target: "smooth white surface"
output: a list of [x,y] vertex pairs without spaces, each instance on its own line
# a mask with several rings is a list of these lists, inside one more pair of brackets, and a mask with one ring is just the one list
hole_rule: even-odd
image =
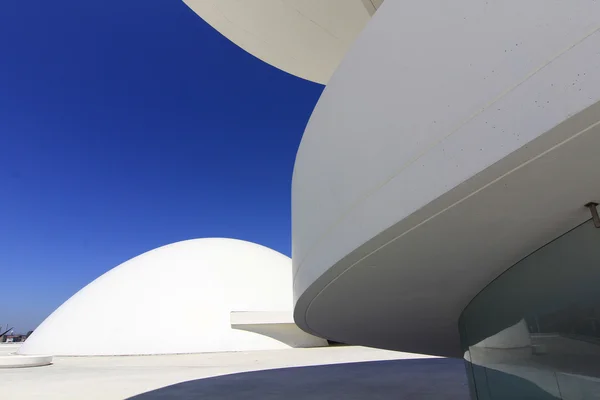
[[12,354],[14,355],[10,355],[0,356],[0,368],[19,368],[36,367],[49,365],[52,363],[53,357],[40,355],[35,356]]
[[[19,354],[103,355],[167,354],[288,348],[295,343],[291,337],[291,344],[257,333],[233,329],[230,324],[230,311],[290,311],[292,307],[291,276],[290,258],[263,246],[243,241],[230,239],[211,238],[184,241],[161,247],[138,256],[112,269],[82,289],[61,306],[38,327],[19,350]],[[325,341],[312,337],[312,345],[321,345]],[[303,332],[302,343],[308,346],[306,336]]]
[[457,328],[458,316],[473,296],[500,273],[537,248],[590,217],[583,204],[600,199],[598,180],[600,137],[597,127],[600,95],[600,3],[591,0],[482,2],[467,0],[452,4],[438,0],[430,2],[386,2],[376,13],[329,82],[309,122],[296,158],[292,192],[294,285],[296,299],[295,320],[302,329],[336,340],[399,350],[461,356]]
[[42,366],[51,364],[53,357],[49,355],[27,356],[19,355],[15,354],[22,344],[23,343],[0,343],[0,369],[5,368],[18,368]]
[[12,354],[14,353],[21,347],[22,343],[0,343],[0,356]]
[[292,310],[284,312],[278,311],[271,312],[267,311],[261,312],[231,312],[231,326],[232,328],[260,334],[280,341],[292,347],[312,347],[329,346],[326,340],[318,338],[303,331],[294,323]]
[[230,40],[254,56],[276,67],[296,76],[319,83],[325,84],[342,59],[348,49],[370,18],[375,9],[383,1],[359,0],[255,0],[248,1],[230,0],[183,0],[187,5],[210,25]]
[[[324,348],[275,350],[271,351],[219,353],[206,354],[116,357],[56,357],[52,366],[43,368],[21,369],[0,369],[0,388],[3,398],[26,400],[33,399],[81,400],[112,399],[119,400],[177,383],[235,373],[291,367],[370,361],[427,358],[426,356],[356,347],[330,347]],[[232,393],[222,387],[216,392],[222,399],[242,398],[261,399],[260,395],[252,396],[249,386],[244,393]],[[180,393],[166,398],[192,399],[199,398],[191,393]],[[422,374],[422,379],[430,380],[432,375]],[[262,389],[258,386],[253,388],[258,392]]]
[[239,325],[264,324],[281,324],[294,323],[292,310],[288,312],[283,312],[279,311],[271,312],[232,312],[230,316],[231,324],[233,326]]

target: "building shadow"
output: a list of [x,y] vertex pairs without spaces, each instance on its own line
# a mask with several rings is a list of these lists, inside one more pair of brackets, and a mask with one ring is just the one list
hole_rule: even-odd
[[178,399],[182,400],[195,399],[258,399],[262,400],[277,399],[287,400],[306,399],[366,399],[373,400],[390,399],[417,400],[436,399],[466,400],[470,397],[463,360],[431,358],[365,362],[288,368],[239,373],[195,380],[185,382],[150,391],[130,398],[136,400]]

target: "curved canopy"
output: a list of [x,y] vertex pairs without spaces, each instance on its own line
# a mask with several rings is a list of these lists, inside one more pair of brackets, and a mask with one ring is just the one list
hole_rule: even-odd
[[383,0],[252,0],[248,1],[230,0],[183,0],[187,5],[210,25],[234,43],[256,57],[290,74],[325,85],[351,45]]
[[458,334],[458,317],[470,300],[492,280],[527,255],[589,218],[590,214],[583,204],[600,201],[598,180],[600,137],[600,3],[587,0],[549,3],[545,0],[488,2],[465,0],[452,3],[437,1],[387,1],[360,36],[325,89],[309,121],[296,158],[292,188],[293,261],[296,323],[308,332],[342,342],[412,352],[463,357]]

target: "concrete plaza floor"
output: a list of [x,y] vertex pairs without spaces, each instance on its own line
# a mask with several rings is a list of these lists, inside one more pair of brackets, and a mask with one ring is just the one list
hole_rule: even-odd
[[16,351],[20,346],[20,344],[6,343],[0,343],[0,356],[2,356],[7,355]]
[[98,357],[55,357],[53,366],[13,369],[0,369],[0,391],[3,397],[14,399],[119,399],[132,398],[136,400],[173,399],[343,399],[469,399],[463,362],[459,360],[436,358],[412,354],[385,351],[360,347],[330,347],[322,348],[226,353],[154,356]]

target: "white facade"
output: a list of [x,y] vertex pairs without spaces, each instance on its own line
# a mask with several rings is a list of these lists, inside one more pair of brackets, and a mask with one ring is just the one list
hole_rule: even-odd
[[[269,315],[290,314],[292,309],[291,272],[291,261],[288,257],[260,245],[233,239],[210,238],[184,241],[161,247],[138,256],[118,266],[101,276],[74,295],[43,322],[19,349],[18,354],[87,355],[135,355],[238,351],[327,345],[325,341],[306,334],[284,318],[269,319],[267,328],[259,329],[250,324],[232,327],[232,312],[260,312]],[[260,324],[260,317],[251,322]]]
[[589,218],[586,202],[599,201],[600,137],[600,2],[589,0],[563,2],[542,0],[487,2],[464,0],[457,2],[436,1],[385,2],[366,26],[327,85],[309,121],[296,159],[292,192],[295,322],[308,332],[336,340],[375,347],[461,357],[457,321],[462,310],[481,289],[520,259]]
[[183,0],[187,5],[211,26],[240,47],[256,57],[282,70],[299,77],[319,83],[326,83],[342,59],[348,49],[383,0],[252,0],[248,1],[230,0]]

